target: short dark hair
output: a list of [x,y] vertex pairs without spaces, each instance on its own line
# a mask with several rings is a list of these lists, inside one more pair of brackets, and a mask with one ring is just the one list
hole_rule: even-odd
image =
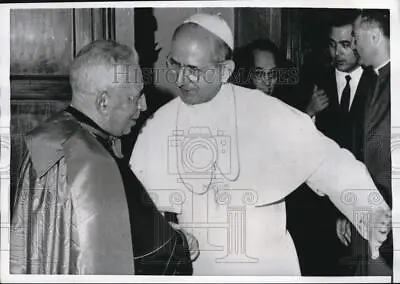
[[367,23],[372,25],[376,25],[381,29],[383,33],[386,37],[390,38],[390,13],[388,9],[362,9],[360,13],[361,23]]
[[284,62],[284,60],[281,55],[278,47],[270,39],[264,38],[260,38],[253,41],[247,46],[247,50],[252,54],[253,52],[257,50],[270,52],[274,57],[275,63],[277,67],[280,67]]

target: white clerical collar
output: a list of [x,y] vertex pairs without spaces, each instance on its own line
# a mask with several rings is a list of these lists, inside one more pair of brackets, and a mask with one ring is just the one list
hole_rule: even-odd
[[361,77],[363,70],[361,66],[359,66],[351,72],[344,72],[339,70],[335,68],[335,72],[337,77],[341,77],[345,78],[346,75],[350,75],[352,78],[357,77]]
[[380,69],[390,62],[390,59],[387,60],[376,68],[374,68],[375,73],[378,75],[379,75],[379,69]]

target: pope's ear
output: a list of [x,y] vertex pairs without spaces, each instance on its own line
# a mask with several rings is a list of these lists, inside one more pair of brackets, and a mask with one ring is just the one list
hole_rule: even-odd
[[96,109],[101,113],[107,113],[110,100],[110,97],[107,91],[102,91],[97,94],[95,103],[96,105]]
[[222,70],[221,79],[222,83],[226,83],[229,79],[233,72],[234,72],[235,64],[233,60],[227,60],[220,64],[222,64]]

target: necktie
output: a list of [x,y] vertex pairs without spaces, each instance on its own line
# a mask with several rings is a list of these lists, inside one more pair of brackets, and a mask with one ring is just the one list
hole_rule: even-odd
[[349,111],[350,99],[350,87],[349,83],[351,79],[351,77],[350,75],[346,75],[345,78],[346,80],[346,84],[344,89],[343,90],[341,98],[340,106],[343,111],[343,112],[347,113]]

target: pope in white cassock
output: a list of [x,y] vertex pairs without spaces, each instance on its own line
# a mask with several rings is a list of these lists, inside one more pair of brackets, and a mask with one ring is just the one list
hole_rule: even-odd
[[326,195],[370,243],[372,258],[379,258],[378,248],[390,229],[391,211],[377,190],[365,166],[356,160],[352,154],[318,132],[310,118],[280,101],[261,92],[236,86],[227,82],[234,68],[232,59],[233,37],[230,28],[222,18],[216,15],[196,14],[179,26],[173,35],[171,51],[167,59],[168,69],[176,71],[179,96],[158,110],[141,131],[132,154],[130,165],[139,179],[144,185],[161,211],[177,213],[180,227],[198,240],[200,254],[193,263],[194,275],[300,275],[299,263],[291,236],[286,229],[286,215],[284,198],[305,181],[318,195]]

